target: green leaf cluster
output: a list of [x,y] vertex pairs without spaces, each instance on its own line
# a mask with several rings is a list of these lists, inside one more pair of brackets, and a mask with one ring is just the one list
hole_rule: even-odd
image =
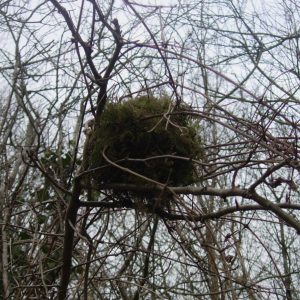
[[[103,113],[100,124],[96,124],[92,139],[89,160],[90,169],[99,168],[91,175],[98,184],[117,183],[146,184],[145,180],[109,164],[104,157],[103,153],[112,161],[121,166],[159,182],[173,186],[189,185],[197,181],[197,171],[191,159],[202,159],[204,155],[202,144],[199,135],[199,129],[191,116],[184,112],[185,107],[175,107],[170,98],[158,98],[144,96],[121,103],[109,103]],[[187,159],[176,158],[175,156],[183,157]]]

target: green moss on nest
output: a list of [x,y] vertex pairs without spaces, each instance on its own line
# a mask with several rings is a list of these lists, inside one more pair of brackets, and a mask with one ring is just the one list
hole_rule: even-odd
[[[197,172],[191,159],[199,159],[203,158],[203,150],[199,136],[195,124],[190,116],[186,114],[180,114],[181,108],[173,108],[171,100],[167,98],[158,99],[151,97],[142,97],[130,100],[119,104],[108,104],[102,116],[100,124],[96,125],[95,131],[93,135],[89,163],[90,169],[102,167],[92,174],[93,179],[100,184],[120,183],[141,184],[147,184],[145,180],[109,164],[103,156],[103,152],[112,161],[123,167],[127,168],[135,172],[159,182],[173,186],[189,185],[197,181]],[[168,155],[179,156],[189,158],[189,160],[185,160],[168,157]],[[165,157],[155,158],[158,156],[163,156]],[[139,159],[139,161],[134,161],[134,159]],[[169,111],[171,114],[166,115]]]

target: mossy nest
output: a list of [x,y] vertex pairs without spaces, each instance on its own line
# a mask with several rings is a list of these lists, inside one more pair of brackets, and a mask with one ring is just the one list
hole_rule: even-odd
[[170,99],[166,98],[157,99],[153,97],[144,96],[116,104],[108,104],[102,115],[100,124],[96,124],[93,135],[89,163],[90,169],[98,168],[92,174],[92,178],[99,184],[111,184],[115,183],[130,184],[150,184],[146,180],[109,163],[109,160],[122,167],[151,179],[170,186],[183,186],[195,183],[198,179],[197,169],[192,160],[197,159],[202,159],[204,154],[199,132],[199,128],[191,116],[183,112],[185,108],[176,108]]

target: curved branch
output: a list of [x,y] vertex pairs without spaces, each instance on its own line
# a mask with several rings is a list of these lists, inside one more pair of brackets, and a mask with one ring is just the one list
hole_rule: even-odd
[[[266,211],[270,209],[257,205],[243,205],[241,206],[236,206],[228,207],[224,209],[210,213],[200,215],[196,216],[192,216],[181,214],[175,214],[166,212],[160,209],[156,209],[155,213],[164,218],[170,220],[187,220],[193,222],[202,222],[213,219],[218,219],[226,215],[242,211],[244,212],[249,211]],[[106,208],[120,208],[125,207],[134,209],[138,207],[138,205],[124,201],[116,201],[112,202],[104,201],[80,201],[80,206],[83,207]],[[300,204],[284,203],[280,203],[276,205],[282,209],[287,209],[300,210]]]
[[63,17],[67,24],[69,29],[71,32],[75,42],[79,42],[82,47],[83,47],[86,57],[89,66],[93,74],[93,75],[97,82],[101,80],[101,76],[97,70],[93,62],[91,55],[92,52],[91,45],[87,43],[83,40],[75,27],[75,26],[72,19],[65,8],[56,0],[49,0]]
[[[275,203],[261,196],[254,191],[249,189],[245,189],[234,187],[226,189],[222,189],[211,187],[169,187],[162,184],[155,184],[155,181],[150,181],[150,184],[148,178],[144,178],[149,182],[148,187],[147,185],[121,184],[115,184],[103,185],[95,187],[94,188],[105,190],[130,191],[143,191],[152,190],[163,191],[167,191],[173,194],[180,194],[203,195],[217,196],[221,198],[234,197],[240,197],[254,201],[260,205],[261,209],[266,210],[272,212],[285,222],[287,225],[293,227],[300,235],[300,222],[290,214],[285,212],[282,208],[291,208],[293,207],[283,206]],[[166,218],[183,219],[188,219],[187,216],[178,218],[177,215],[173,216],[159,210],[155,212]],[[191,216],[192,220],[196,221],[195,216]],[[198,221],[202,220],[203,216],[199,216]],[[93,206],[94,202],[89,202],[90,205]],[[125,167],[123,171],[128,171]],[[141,178],[143,178],[141,175],[137,174]],[[111,160],[110,163],[115,164]],[[82,201],[80,205],[83,205]],[[120,166],[114,164],[118,167]]]

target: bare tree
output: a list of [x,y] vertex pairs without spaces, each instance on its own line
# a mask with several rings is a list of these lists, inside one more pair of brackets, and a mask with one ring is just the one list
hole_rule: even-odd
[[[296,1],[269,2],[254,5],[249,1],[181,1],[152,5],[134,1],[81,1],[65,2],[54,0],[28,2],[9,0],[0,4],[0,38],[6,42],[0,50],[1,99],[0,127],[1,271],[3,298],[74,299],[298,299],[300,295],[298,254],[300,225],[298,137],[299,127],[299,21],[300,7]],[[159,98],[167,96],[176,107],[181,107],[180,114],[192,118],[200,136],[205,155],[202,159],[174,156],[179,159],[192,162],[198,171],[197,182],[187,186],[173,186],[127,167],[103,154],[107,164],[129,176],[139,177],[139,184],[96,182],[91,175],[96,171],[90,164],[90,151],[95,132],[100,130],[104,112],[110,103],[123,103],[142,95]],[[147,210],[131,199],[133,193],[157,193],[171,200],[171,205],[162,206],[156,205]],[[154,158],[151,152],[148,157],[140,159],[144,163]],[[166,109],[164,117],[171,113]]]

